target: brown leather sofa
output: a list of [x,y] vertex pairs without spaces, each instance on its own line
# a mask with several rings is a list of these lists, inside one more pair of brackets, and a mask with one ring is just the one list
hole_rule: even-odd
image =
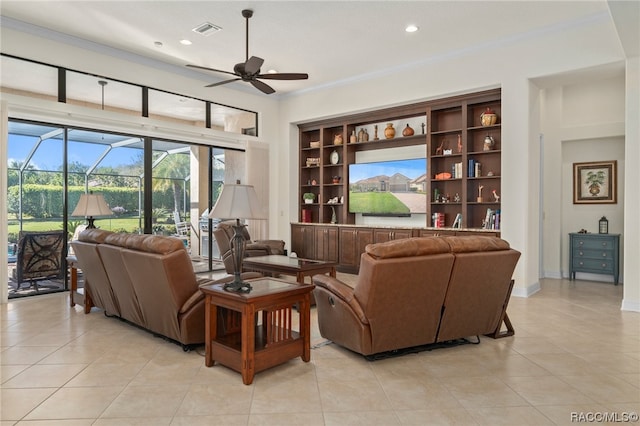
[[[119,317],[154,333],[182,344],[185,350],[204,342],[205,327],[204,296],[198,286],[215,282],[196,277],[191,260],[180,238],[162,236],[115,233],[98,229],[87,229],[80,234],[78,240],[71,242],[80,267],[86,278],[86,289],[94,305],[103,310],[107,315]],[[245,279],[261,275],[243,275]]]
[[493,333],[500,328],[513,284],[512,275],[520,254],[501,238],[482,236],[444,236],[405,239],[367,245],[361,259],[359,275],[353,288],[335,278],[319,275],[313,277],[320,333],[324,337],[357,353],[367,355]]
[[[231,243],[234,233],[234,227],[235,221],[225,221],[219,223],[213,233],[221,255],[227,274],[234,274],[233,258],[231,248]],[[285,251],[285,242],[282,240],[260,240],[252,241],[246,227],[242,227],[242,236],[245,242],[245,248],[244,257],[275,255],[284,255]]]

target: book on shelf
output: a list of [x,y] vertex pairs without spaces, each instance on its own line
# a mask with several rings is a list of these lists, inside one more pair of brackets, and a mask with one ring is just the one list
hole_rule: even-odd
[[461,228],[462,224],[462,214],[460,213],[456,214],[456,215],[452,225],[452,228]]
[[457,179],[462,178],[463,171],[462,168],[462,162],[456,162],[458,163],[453,163],[451,166],[451,172],[452,178]]
[[486,214],[485,218],[483,222],[483,229],[489,229],[498,230],[500,229],[501,213],[499,209],[495,210],[488,208]]
[[480,163],[473,159],[469,159],[468,162],[467,177],[473,178],[474,177],[480,177],[481,175],[481,163]]
[[433,213],[432,217],[433,221],[433,227],[438,228],[444,228],[445,226],[445,214],[443,213]]

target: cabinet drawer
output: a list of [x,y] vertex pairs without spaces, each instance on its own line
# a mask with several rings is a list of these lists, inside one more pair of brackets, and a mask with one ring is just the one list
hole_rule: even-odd
[[576,249],[608,249],[613,250],[615,246],[614,240],[610,238],[573,238],[573,247]]
[[596,259],[596,260],[601,259],[599,260],[606,259],[612,259],[614,256],[614,250],[604,250],[580,248],[575,250],[575,258]]
[[614,264],[612,259],[600,260],[594,259],[578,258],[574,258],[573,261],[573,268],[577,271],[584,271],[599,272],[603,273],[608,272],[614,272]]

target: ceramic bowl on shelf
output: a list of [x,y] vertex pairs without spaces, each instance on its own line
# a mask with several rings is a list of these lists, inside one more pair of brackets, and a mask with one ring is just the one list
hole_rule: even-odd
[[320,142],[318,141],[311,141],[310,144],[310,148],[319,148],[320,146]]

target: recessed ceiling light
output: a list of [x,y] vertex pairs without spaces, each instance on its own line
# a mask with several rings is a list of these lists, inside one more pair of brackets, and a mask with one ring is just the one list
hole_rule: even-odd
[[419,28],[415,25],[408,25],[405,29],[406,32],[411,33],[418,31]]
[[278,73],[278,71],[274,69],[271,69],[266,72],[269,74],[274,74]]
[[184,39],[180,40],[180,42],[182,45],[190,45],[193,43],[189,40],[188,39]]

